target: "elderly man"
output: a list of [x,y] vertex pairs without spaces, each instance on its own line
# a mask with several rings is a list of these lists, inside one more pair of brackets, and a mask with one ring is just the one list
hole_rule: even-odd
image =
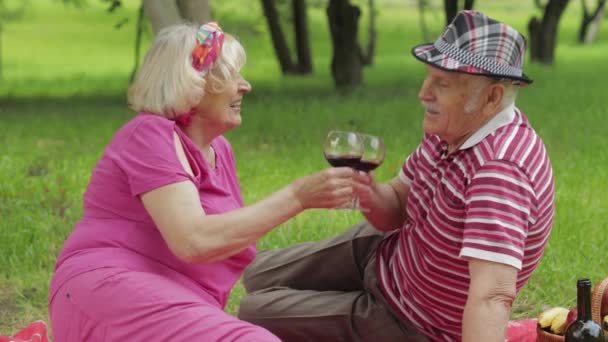
[[386,184],[377,184],[370,178],[357,189],[368,223],[358,224],[339,236],[318,242],[300,244],[282,250],[262,252],[245,273],[244,284],[249,293],[242,302],[239,317],[267,328],[285,341],[504,341],[512,304],[518,292],[531,276],[541,257],[550,233],[554,212],[554,189],[551,165],[542,141],[525,116],[514,104],[517,88],[532,82],[522,71],[526,40],[516,30],[479,12],[462,11],[436,42],[415,47],[412,51],[415,57],[426,64],[427,74],[418,95],[425,110],[423,124],[425,134],[421,143],[406,160],[397,176]]

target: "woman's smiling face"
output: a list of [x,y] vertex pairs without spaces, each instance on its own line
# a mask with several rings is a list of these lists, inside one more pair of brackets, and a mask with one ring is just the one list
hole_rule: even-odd
[[236,79],[227,80],[224,84],[221,92],[206,92],[196,109],[197,114],[202,118],[207,126],[213,126],[223,132],[227,131],[240,125],[241,121],[241,107],[243,95],[249,93],[252,88],[249,82],[244,79],[240,74]]

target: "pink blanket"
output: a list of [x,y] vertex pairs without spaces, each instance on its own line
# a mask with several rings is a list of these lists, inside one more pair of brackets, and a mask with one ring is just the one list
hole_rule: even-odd
[[[528,319],[524,320],[510,321],[508,325],[507,332],[506,342],[535,342],[537,337],[536,331],[537,321],[536,319]],[[39,320],[32,323],[14,335],[12,336],[0,336],[0,342],[50,342],[50,341],[47,335],[47,327],[44,321]]]
[[47,335],[47,327],[44,321],[39,320],[33,322],[23,329],[14,335],[10,336],[0,336],[0,342],[50,342],[50,341]]
[[537,324],[537,319],[526,319],[522,320],[510,321],[508,325],[507,330],[506,342],[536,342],[537,338],[537,334],[536,330]]

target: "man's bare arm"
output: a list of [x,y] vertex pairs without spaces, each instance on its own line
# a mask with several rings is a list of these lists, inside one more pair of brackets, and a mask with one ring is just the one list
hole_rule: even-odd
[[463,342],[483,341],[488,342],[504,342],[507,326],[511,312],[512,304],[516,296],[516,282],[518,270],[511,266],[494,262],[471,258],[469,262],[470,283],[467,302],[464,311],[462,337]]

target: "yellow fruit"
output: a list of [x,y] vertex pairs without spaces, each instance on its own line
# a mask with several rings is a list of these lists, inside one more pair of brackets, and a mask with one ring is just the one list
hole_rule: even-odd
[[547,328],[552,326],[553,321],[558,315],[562,315],[566,318],[569,310],[565,308],[561,307],[553,307],[542,312],[538,317],[538,323],[541,329]]
[[605,315],[603,318],[602,323],[603,329],[607,331],[608,331],[608,315]]
[[567,316],[569,312],[569,310],[565,310],[565,312],[560,310],[557,315],[556,314],[554,318],[552,321],[551,327],[551,331],[555,334],[561,335],[564,334],[567,328]]

